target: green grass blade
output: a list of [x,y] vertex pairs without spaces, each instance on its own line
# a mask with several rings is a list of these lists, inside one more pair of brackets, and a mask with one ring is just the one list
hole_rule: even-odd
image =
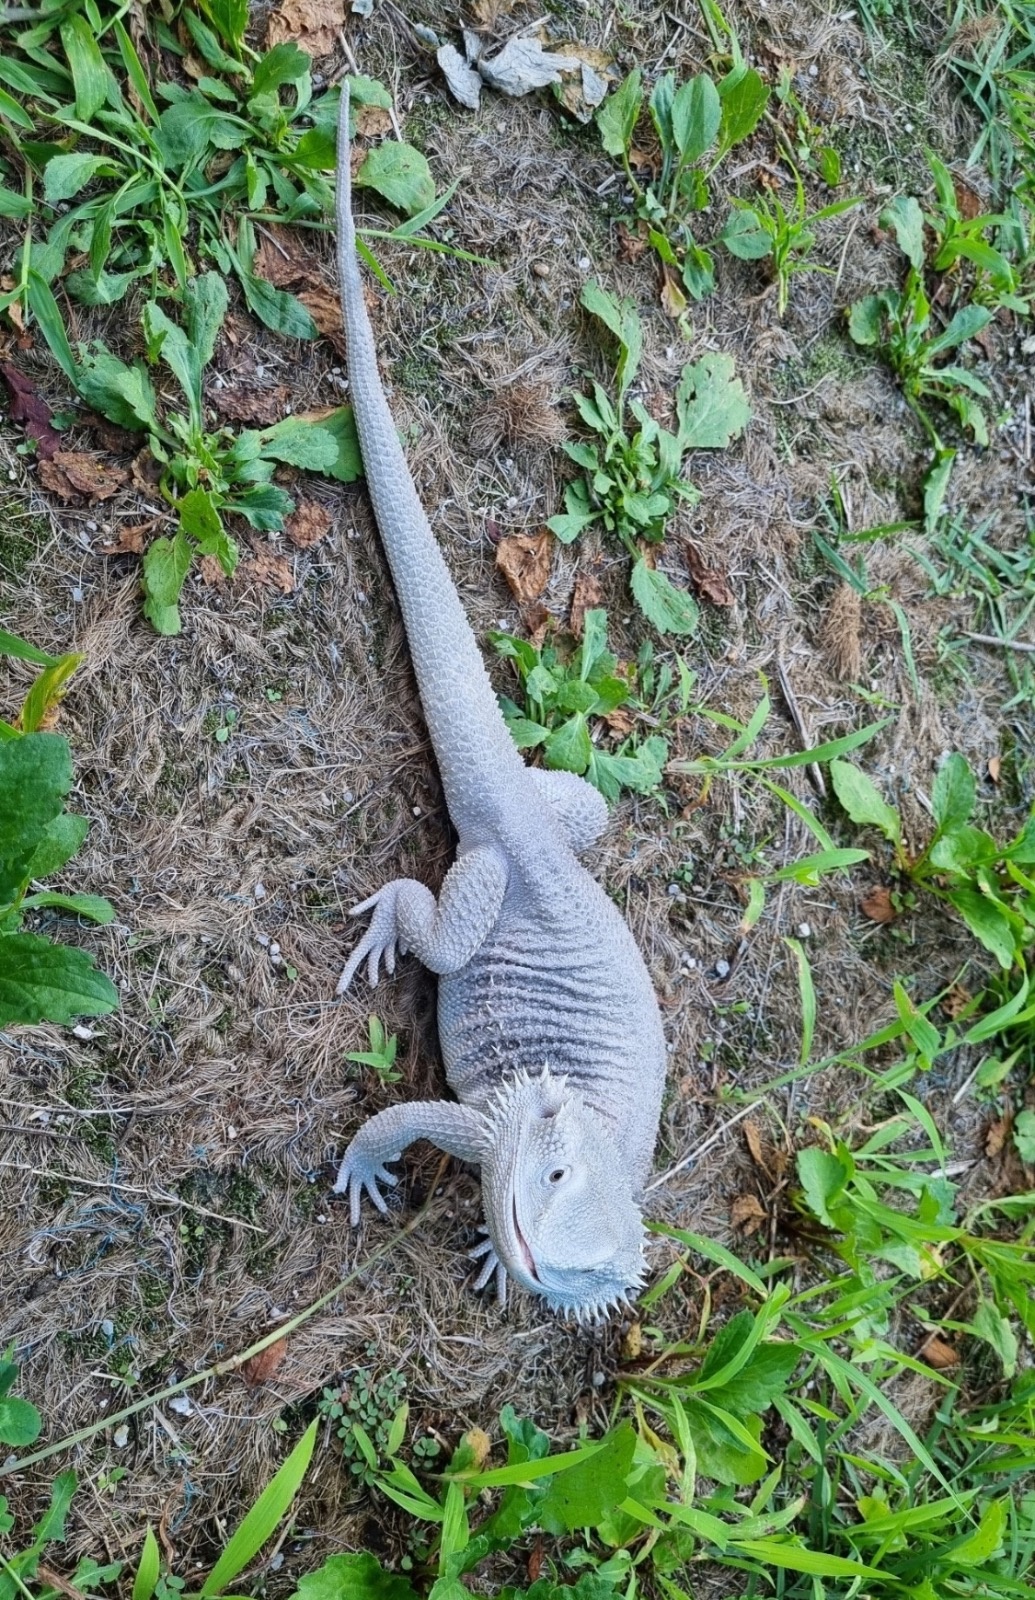
[[793,953],[797,964],[799,987],[802,1009],[802,1033],[799,1057],[799,1066],[805,1066],[809,1060],[813,1042],[816,1018],[816,996],[808,957],[800,940],[792,937],[787,937],[784,941]]
[[316,1441],[318,1422],[314,1420],[236,1530],[200,1591],[205,1600],[217,1595],[241,1572],[273,1534],[286,1513],[300,1486],[310,1461]]

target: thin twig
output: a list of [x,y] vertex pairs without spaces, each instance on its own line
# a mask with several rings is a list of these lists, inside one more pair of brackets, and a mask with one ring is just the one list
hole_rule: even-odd
[[743,1108],[725,1122],[704,1141],[675,1165],[648,1185],[645,1192],[649,1193],[668,1182],[672,1178],[692,1164],[723,1139],[727,1132],[753,1111],[763,1104],[762,1099],[758,1099]]
[[0,1158],[0,1167],[25,1172],[36,1176],[98,1189],[140,1196],[157,1204],[170,1205],[188,1210],[224,1224],[238,1226],[257,1233],[265,1233],[265,1229],[259,1225],[219,1213],[174,1195],[119,1183],[112,1180],[98,1180],[64,1172],[60,1172]]
[[1030,642],[977,633],[967,633],[962,636],[972,641],[984,644],[1027,653],[1035,653],[1035,642]]
[[[803,716],[791,686],[782,658],[778,651],[776,659],[777,672],[782,694],[804,750],[809,750],[812,741]],[[807,763],[806,770],[819,796],[825,799],[827,794],[825,781],[818,763]]]

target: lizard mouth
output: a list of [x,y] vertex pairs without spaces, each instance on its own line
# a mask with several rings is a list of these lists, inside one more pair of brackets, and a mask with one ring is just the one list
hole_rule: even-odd
[[515,1235],[525,1268],[532,1280],[538,1284],[540,1280],[536,1268],[536,1264],[518,1221],[516,1199],[512,1199],[512,1219]]

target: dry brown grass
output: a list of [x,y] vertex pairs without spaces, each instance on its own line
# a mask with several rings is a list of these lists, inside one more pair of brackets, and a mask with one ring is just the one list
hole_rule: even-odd
[[[97,548],[158,509],[131,489],[99,509],[52,506],[8,446],[18,496],[41,521],[39,546],[0,590],[4,624],[53,649],[73,645],[87,656],[62,715],[77,761],[77,802],[93,823],[74,884],[110,895],[118,914],[110,929],[76,934],[121,985],[123,1008],[84,1037],[47,1027],[0,1039],[0,1349],[12,1338],[53,1437],[235,1350],[328,1290],[386,1226],[368,1215],[357,1239],[328,1191],[333,1160],[361,1119],[396,1096],[440,1093],[431,983],[408,962],[398,982],[332,1000],[349,933],[344,908],[401,872],[440,882],[452,844],[386,572],[361,492],[307,485],[335,520],[332,535],[305,551],[273,542],[294,563],[294,593],[188,582],[181,639],[158,640],[141,619],[134,558],[100,556]],[[842,307],[889,272],[890,254],[848,215],[823,234],[832,276],[797,279],[785,328],[757,270],[727,262],[686,346],[659,310],[646,266],[615,263],[609,164],[586,134],[560,139],[551,102],[486,100],[477,116],[449,109],[390,6],[348,30],[361,70],[386,76],[439,175],[462,175],[450,215],[458,242],[495,263],[487,270],[394,250],[386,262],[401,294],[377,302],[378,342],[415,474],[476,629],[520,621],[495,568],[487,526],[530,532],[555,509],[566,468],[558,451],[557,395],[606,360],[575,308],[591,272],[637,300],[647,325],[644,391],[669,390],[684,361],[712,348],[733,352],[756,409],[743,444],[692,466],[703,498],[680,524],[738,595],[687,647],[702,702],[747,721],[767,676],[776,705],[758,753],[787,751],[797,738],[775,690],[778,656],[817,740],[874,717],[842,684],[857,679],[899,711],[866,760],[910,815],[945,748],[983,759],[997,748],[998,662],[982,658],[965,694],[938,681],[938,635],[947,611],[926,601],[923,574],[902,550],[871,557],[873,574],[905,607],[926,692],[914,698],[889,611],[853,605],[814,560],[810,533],[833,474],[846,486],[857,528],[916,509],[920,445],[888,376],[842,345]],[[646,951],[665,1008],[672,1068],[658,1155],[657,1215],[729,1240],[731,1202],[750,1180],[750,1160],[728,1120],[741,1100],[798,1058],[798,981],[784,938],[805,923],[820,1009],[815,1054],[843,1049],[888,1014],[888,977],[907,968],[925,995],[949,980],[970,951],[952,923],[916,914],[889,935],[861,917],[847,882],[779,887],[751,939],[740,936],[740,882],[761,848],[774,866],[815,848],[801,824],[757,785],[717,782],[707,796],[684,778],[669,810],[630,798],[617,810],[598,864]],[[87,1485],[71,1534],[76,1548],[131,1554],[156,1505],[179,1563],[201,1560],[266,1480],[282,1450],[269,1422],[368,1359],[406,1373],[416,1421],[450,1439],[510,1401],[555,1433],[603,1416],[621,1331],[563,1328],[519,1295],[506,1313],[470,1294],[464,1248],[475,1239],[477,1184],[448,1166],[427,1225],[297,1336],[268,1387],[250,1391],[236,1377],[206,1385],[188,1415],[145,1411],[121,1448],[104,1432],[69,1458]],[[859,71],[871,51],[855,24],[823,5],[727,8],[762,65],[793,60],[811,114],[861,137],[895,112]],[[332,1548],[388,1540],[327,1451],[311,1476],[286,1570],[309,1566]],[[631,13],[578,14],[583,35],[643,62],[700,71],[705,39],[689,17],[635,4]],[[302,410],[340,397],[340,359],[325,341],[299,354],[240,316],[234,373],[261,365]],[[774,1124],[851,1113],[859,1088],[850,1073],[828,1073],[768,1102]],[[400,1037],[404,1084],[389,1089],[344,1065],[373,1008]],[[632,656],[641,636],[628,608],[625,560],[606,547],[600,571],[620,653]],[[958,494],[1006,504],[1014,465],[963,451]],[[439,1162],[422,1147],[407,1154],[400,1194],[407,1210],[425,1199]],[[720,750],[725,737],[694,715],[671,732],[675,757]],[[556,560],[547,604],[566,615],[576,563],[570,551]],[[43,1473],[13,1483],[13,1502],[28,1515]],[[684,1331],[696,1307],[677,1296],[662,1314]],[[113,1464],[131,1468],[113,1497],[98,1482]],[[212,737],[228,706],[239,716],[225,744]],[[932,1107],[949,1104],[949,1076],[930,1084]],[[786,780],[807,803],[818,804],[800,770]],[[38,366],[56,400],[67,399],[53,370]],[[875,199],[867,172],[848,178]]]

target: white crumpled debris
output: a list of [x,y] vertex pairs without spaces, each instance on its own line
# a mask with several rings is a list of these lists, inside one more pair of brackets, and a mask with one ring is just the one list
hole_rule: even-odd
[[[483,40],[471,29],[463,28],[463,40],[466,58],[452,45],[444,45],[435,53],[451,92],[460,103],[472,109],[478,108],[483,83],[510,97],[520,97],[546,86],[560,82],[564,73],[581,73],[585,95],[590,104],[600,103],[588,97],[596,92],[597,82],[586,83],[587,67],[578,58],[557,54],[544,49],[541,39],[536,32],[515,35],[495,56],[487,57]],[[608,86],[600,79],[601,87],[600,100]]]

